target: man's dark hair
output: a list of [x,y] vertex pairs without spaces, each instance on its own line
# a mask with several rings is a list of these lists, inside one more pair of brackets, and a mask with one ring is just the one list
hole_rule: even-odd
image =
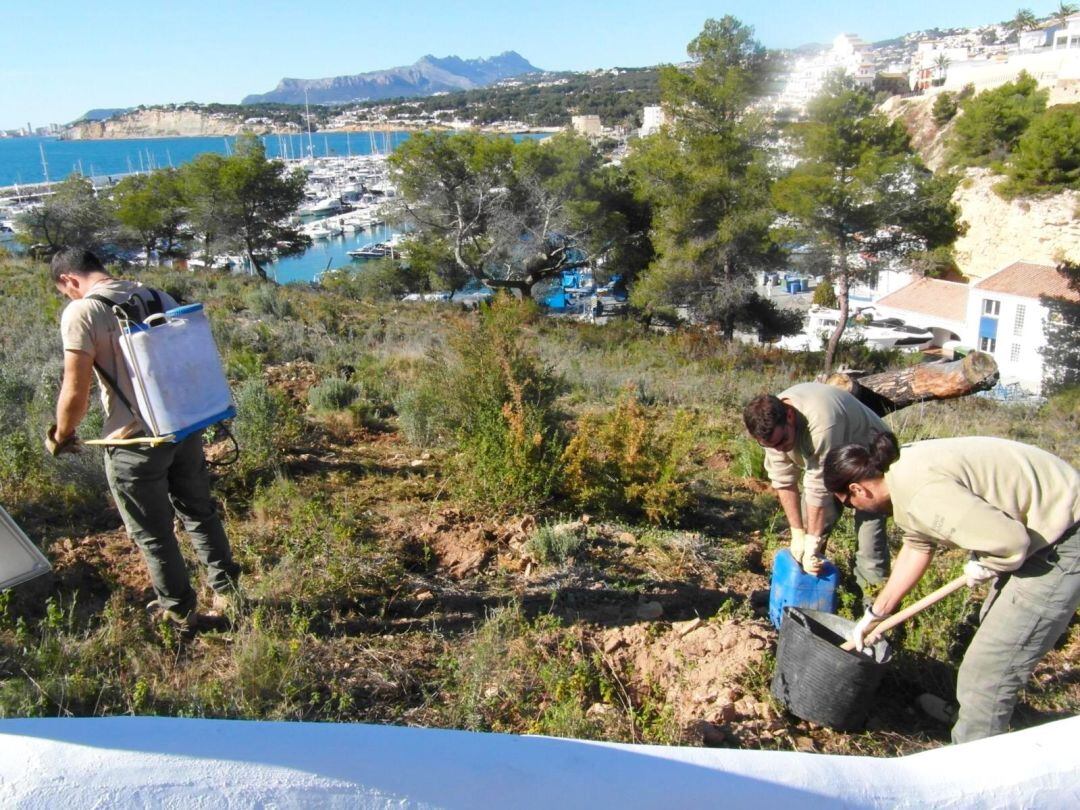
[[785,424],[787,417],[787,407],[776,395],[762,394],[751,400],[744,408],[743,416],[745,425],[751,436],[757,440],[769,440],[777,427]]
[[58,283],[62,274],[85,276],[95,272],[107,272],[102,262],[92,251],[81,248],[66,248],[55,254],[50,262],[50,278],[54,284]]
[[880,478],[900,456],[898,441],[892,432],[876,433],[869,446],[851,444],[830,450],[823,461],[823,481],[827,490],[833,493],[846,493],[850,484]]

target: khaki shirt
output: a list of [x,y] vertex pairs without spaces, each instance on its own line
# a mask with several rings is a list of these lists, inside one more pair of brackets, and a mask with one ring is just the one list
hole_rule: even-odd
[[988,437],[968,437],[922,441],[901,447],[901,456],[884,475],[892,501],[894,522],[904,531],[904,542],[923,551],[932,551],[937,545],[973,551],[983,565],[998,571],[1010,571],[1019,567],[1027,557],[1060,539],[1070,527],[1080,521],[1080,472],[1061,459],[1039,448],[1008,440]]
[[[64,351],[84,351],[115,380],[133,407],[138,407],[130,375],[125,366],[119,343],[120,325],[109,304],[84,298],[68,302],[61,316],[61,333]],[[105,419],[103,430],[104,438],[123,430],[120,435],[127,435],[145,428],[140,419],[127,408],[111,386],[95,368]],[[96,284],[86,294],[106,293],[112,291],[129,293],[136,290],[149,290],[141,284],[119,279],[110,279]],[[166,293],[161,293],[162,304],[165,310],[178,306]],[[149,291],[139,295],[149,300]]]
[[890,431],[889,427],[875,414],[851,394],[835,386],[817,383],[803,383],[791,387],[777,396],[797,410],[795,447],[787,453],[772,449],[765,449],[765,468],[775,489],[789,488],[798,484],[800,470],[804,471],[803,486],[806,502],[811,505],[821,507],[828,505],[833,497],[823,485],[823,461],[829,450],[853,443],[868,445],[876,434]]

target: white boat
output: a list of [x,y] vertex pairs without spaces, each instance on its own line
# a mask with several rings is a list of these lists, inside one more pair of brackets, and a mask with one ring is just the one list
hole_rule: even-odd
[[[929,330],[908,325],[899,319],[871,320],[861,320],[857,315],[849,319],[843,338],[848,340],[861,339],[869,346],[876,349],[898,349],[906,351],[918,351],[930,347],[934,339],[933,333]],[[803,331],[796,335],[782,337],[774,346],[792,351],[820,351],[824,349],[830,336],[839,322],[839,310],[811,305]]]
[[342,206],[341,200],[337,197],[328,197],[300,206],[299,213],[303,216],[317,216],[335,213],[341,210]]

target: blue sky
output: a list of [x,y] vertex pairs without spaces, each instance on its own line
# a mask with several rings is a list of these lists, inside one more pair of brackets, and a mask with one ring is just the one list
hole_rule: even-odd
[[[187,0],[181,3],[146,0],[0,0],[0,128],[68,122],[91,108],[188,101],[238,102],[245,94],[270,91],[282,76],[312,78],[355,73],[408,64],[427,53],[479,57],[514,49],[541,68],[578,70],[616,66],[640,66],[684,60],[686,44],[699,32],[704,19],[730,13],[755,28],[758,38],[769,47],[790,47],[809,42],[827,42],[843,30],[873,41],[924,28],[974,25],[1012,18],[1018,0],[900,0],[736,1],[664,0],[548,0],[542,4],[509,0],[435,1],[431,0],[291,0]],[[1049,14],[1058,4],[1044,1],[1030,6],[1039,15]]]

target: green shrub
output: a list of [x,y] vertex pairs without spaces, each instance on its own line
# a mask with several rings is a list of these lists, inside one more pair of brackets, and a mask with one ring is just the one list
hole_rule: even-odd
[[950,121],[956,114],[958,110],[958,103],[956,97],[953,93],[946,92],[942,92],[936,98],[932,108],[932,114],[934,122],[937,126],[942,127]]
[[578,522],[569,524],[546,524],[539,526],[530,538],[526,541],[525,550],[533,559],[545,564],[562,563],[583,544],[586,534],[586,527]]
[[340,377],[331,377],[312,387],[308,393],[308,401],[311,408],[316,411],[339,411],[344,410],[354,403],[360,395],[360,389],[354,384]]
[[446,377],[444,405],[450,426],[454,428],[458,453],[454,463],[456,488],[463,499],[497,508],[528,508],[547,500],[558,485],[564,439],[554,402],[560,387],[551,370],[541,364],[526,345],[525,326],[537,319],[536,305],[501,296],[490,305],[483,307],[477,320],[463,320],[452,341],[458,359]]
[[569,499],[578,507],[608,514],[642,515],[652,523],[673,523],[689,501],[690,495],[684,468],[691,441],[688,414],[679,411],[669,427],[661,427],[659,410],[644,407],[627,388],[614,409],[604,414],[584,417],[563,455],[564,471],[564,489]]
[[398,424],[408,441],[419,447],[430,447],[437,443],[444,432],[446,423],[443,407],[444,393],[432,374],[410,386],[404,387],[394,399],[393,404],[398,417]]
[[338,269],[324,274],[320,277],[320,287],[351,299],[369,301],[384,301],[397,299],[422,288],[421,280],[398,262],[389,258],[366,262],[361,266]]
[[1047,91],[1038,89],[1037,81],[1024,71],[1015,81],[978,94],[961,104],[962,115],[956,120],[950,142],[950,159],[953,164],[962,166],[985,165],[1001,160],[1009,155],[1032,120],[1046,108]]
[[295,311],[291,303],[284,295],[278,287],[267,284],[263,284],[249,291],[244,297],[246,307],[257,314],[272,316],[280,319],[291,318],[295,316]]
[[273,472],[280,466],[282,449],[298,432],[297,418],[284,394],[268,388],[262,379],[254,378],[246,381],[238,388],[235,395],[237,415],[232,429],[242,452],[237,467],[239,472]]
[[440,711],[451,726],[480,731],[527,733],[582,738],[595,738],[601,730],[598,722],[586,716],[586,709],[612,692],[614,688],[592,657],[586,656],[575,638],[554,617],[542,616],[530,621],[516,604],[493,612],[476,632],[459,644],[440,661]]
[[747,435],[741,435],[734,441],[733,460],[732,470],[737,477],[768,481],[768,476],[764,466],[765,455],[764,448],[756,441]]
[[1080,189],[1080,104],[1056,106],[1047,110],[1034,120],[1021,137],[1007,168],[1009,179],[998,188],[1008,197],[1056,192],[1065,189]]
[[828,308],[838,308],[838,303],[834,289],[831,283],[827,280],[824,280],[815,287],[812,299],[812,303],[816,305]]

